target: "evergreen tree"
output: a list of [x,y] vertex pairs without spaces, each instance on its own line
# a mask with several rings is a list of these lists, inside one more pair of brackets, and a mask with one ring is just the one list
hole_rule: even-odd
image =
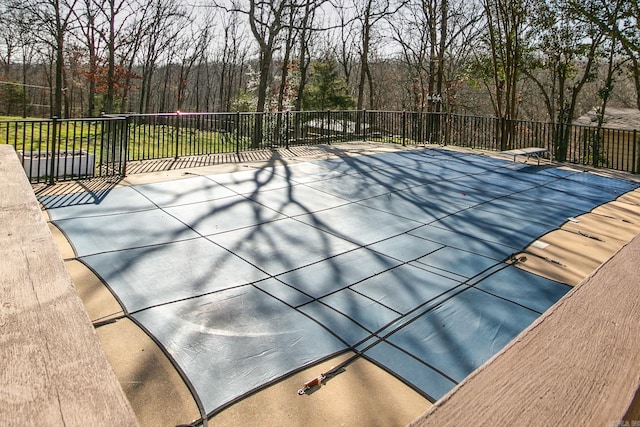
[[25,89],[19,82],[7,82],[0,86],[0,102],[4,105],[6,109],[4,113],[9,116],[19,116],[23,111],[23,103],[25,100]]
[[328,59],[312,63],[312,72],[309,84],[305,88],[303,96],[303,105],[305,110],[343,110],[355,107],[355,101],[348,93],[346,82],[340,76],[337,70],[337,65],[335,61]]

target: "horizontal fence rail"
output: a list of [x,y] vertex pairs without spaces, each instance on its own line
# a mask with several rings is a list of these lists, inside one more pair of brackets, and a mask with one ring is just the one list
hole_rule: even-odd
[[126,174],[126,162],[204,156],[297,146],[367,141],[406,145],[438,144],[497,151],[530,147],[546,148],[556,160],[635,173],[640,173],[640,143],[637,130],[629,130],[439,113],[358,110],[354,111],[321,111],[246,113],[185,113],[116,115],[85,119],[0,120],[0,143],[13,145],[21,158],[29,179],[34,183]]

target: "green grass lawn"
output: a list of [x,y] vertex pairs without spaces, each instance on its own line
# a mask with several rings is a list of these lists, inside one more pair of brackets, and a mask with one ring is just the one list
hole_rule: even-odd
[[[128,160],[138,160],[225,153],[249,149],[251,142],[249,137],[230,132],[207,131],[187,127],[179,128],[163,124],[130,124],[126,133],[123,128],[126,124],[121,120],[111,120],[107,121],[86,119],[78,120],[60,120],[55,129],[52,121],[43,119],[24,119],[12,117],[0,117],[0,143],[13,145],[17,150],[26,152],[83,150],[96,156],[96,161],[100,162],[102,151],[115,149],[128,142]],[[56,143],[52,146],[54,131],[57,135]]]

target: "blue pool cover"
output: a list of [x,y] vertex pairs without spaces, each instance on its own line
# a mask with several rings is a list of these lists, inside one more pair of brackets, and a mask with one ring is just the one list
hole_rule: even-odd
[[440,398],[516,336],[571,288],[518,269],[504,262],[539,237],[570,219],[637,187],[629,182],[590,174],[536,166],[438,149],[426,149],[257,169],[228,174],[187,177],[181,180],[70,195],[40,197],[55,224],[66,234],[80,260],[101,277],[121,303],[127,315],[152,335],[182,372],[205,416],[287,375],[342,352],[351,351],[383,367],[432,400]]

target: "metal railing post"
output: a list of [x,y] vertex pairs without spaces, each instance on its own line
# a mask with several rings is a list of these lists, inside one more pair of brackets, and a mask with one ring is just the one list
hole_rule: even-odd
[[176,112],[177,119],[176,117],[175,138],[175,159],[177,160],[179,157],[179,147],[180,127],[180,120],[181,116],[180,112]]
[[121,162],[122,160],[121,176],[124,177],[126,176],[129,147],[129,140],[131,121],[131,116],[126,114],[125,119],[125,124],[123,132],[124,132],[122,145],[123,149],[122,157]]
[[444,117],[445,122],[444,131],[445,132],[443,140],[443,146],[446,146],[450,144],[450,133],[451,114],[447,113]]
[[239,148],[240,138],[240,112],[236,112],[235,128],[236,140],[236,155],[238,155],[239,157],[240,151],[240,146]]
[[331,115],[330,110],[327,110],[326,115],[327,113],[327,117],[326,121],[327,125],[326,132],[326,141],[327,145],[331,145],[330,132],[331,134]]
[[366,141],[366,137],[367,133],[366,129],[367,125],[366,114],[366,109],[365,109],[363,110],[362,111],[363,118],[362,121],[362,128],[363,142]]
[[402,137],[402,146],[406,146],[406,115],[407,115],[406,111],[403,111],[402,114],[402,125],[401,123],[402,129],[401,133]]
[[633,173],[635,174],[640,173],[640,154],[638,151],[638,147],[637,130],[634,129],[633,132],[633,158],[632,156],[633,162]]
[[506,150],[506,120],[504,117],[500,117],[499,120],[499,150],[502,151]]
[[285,114],[285,146],[288,151],[289,148],[289,138],[290,140],[289,129],[290,111],[287,110]]
[[56,152],[56,146],[58,139],[58,125],[59,117],[55,116],[51,118],[53,119],[52,128],[51,144],[50,149],[51,149],[50,168],[49,184],[52,185],[55,183],[55,171],[56,155],[55,150]]

